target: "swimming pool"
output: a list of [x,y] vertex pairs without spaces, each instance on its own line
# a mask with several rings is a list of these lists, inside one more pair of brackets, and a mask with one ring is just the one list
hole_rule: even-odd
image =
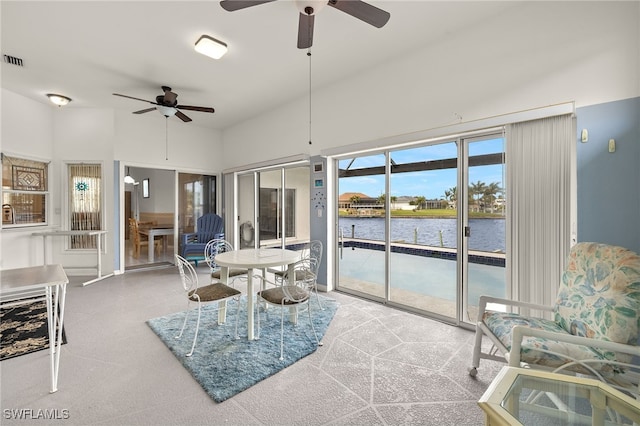
[[[456,252],[417,247],[393,247],[390,256],[390,276],[391,298],[402,293],[412,306],[410,294],[430,297],[435,301],[449,302],[453,307],[448,308],[446,312],[455,311],[456,291]],[[384,262],[385,258],[384,246],[378,243],[365,243],[361,241],[345,241],[345,246],[339,252],[339,272],[340,278],[339,287],[359,287],[354,289],[380,296],[384,296],[385,270]],[[506,284],[504,258],[489,255],[483,256],[475,254],[468,264],[468,305],[477,306],[480,295],[489,295],[497,297],[506,297]]]

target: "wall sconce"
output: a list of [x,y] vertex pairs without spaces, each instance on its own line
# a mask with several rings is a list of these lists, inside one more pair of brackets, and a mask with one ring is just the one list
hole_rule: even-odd
[[62,95],[56,94],[51,94],[51,93],[46,95],[52,103],[58,106],[64,106],[68,104],[71,100],[71,98]]
[[206,35],[202,35],[198,40],[195,45],[195,50],[200,53],[204,55],[208,56],[214,59],[220,59],[227,51],[227,44],[214,38],[210,37]]

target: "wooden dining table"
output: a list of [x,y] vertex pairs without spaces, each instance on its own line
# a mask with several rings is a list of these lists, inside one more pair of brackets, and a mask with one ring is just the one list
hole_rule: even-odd
[[[235,250],[218,254],[215,257],[214,262],[221,267],[221,279],[226,285],[229,281],[229,268],[239,268],[248,270],[247,287],[247,326],[248,330],[247,334],[248,340],[254,340],[254,301],[253,278],[254,270],[258,269],[262,271],[263,277],[267,268],[288,265],[289,275],[293,275],[294,264],[300,257],[300,252],[285,249],[267,248],[261,248],[257,249],[247,249]],[[227,309],[219,309],[219,314],[218,323],[224,323]]]
[[167,254],[168,242],[168,237],[174,235],[174,229],[173,225],[148,225],[140,224],[138,232],[142,235],[147,235],[149,243],[148,248],[148,262],[152,264],[155,260],[155,246],[154,242],[156,236],[162,236],[163,252]]

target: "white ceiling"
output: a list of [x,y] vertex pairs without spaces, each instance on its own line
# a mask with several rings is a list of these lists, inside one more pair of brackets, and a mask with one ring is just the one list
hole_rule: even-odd
[[[87,107],[110,108],[131,112],[153,106],[142,102],[113,96],[117,92],[152,101],[163,92],[159,86],[168,85],[179,95],[178,102],[187,105],[215,107],[215,114],[184,111],[196,125],[218,129],[229,127],[283,104],[307,95],[309,88],[309,60],[306,50],[297,49],[298,9],[292,0],[281,0],[233,12],[224,11],[217,1],[50,1],[1,1],[1,54],[22,58],[24,67],[2,63],[1,83],[3,88],[44,103],[46,93],[55,92],[71,97],[73,101],[67,108]],[[329,6],[316,15],[311,61],[311,83],[314,90],[338,80],[353,78],[370,68],[444,39],[508,8],[519,7],[517,2],[483,2],[381,1],[371,0],[371,4],[390,12],[391,18],[385,27],[378,29]],[[229,53],[217,62],[195,52],[193,45],[203,33],[228,43]]]

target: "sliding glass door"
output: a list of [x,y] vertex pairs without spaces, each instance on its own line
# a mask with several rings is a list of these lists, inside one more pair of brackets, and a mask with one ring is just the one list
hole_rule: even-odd
[[434,316],[450,322],[475,321],[479,294],[505,295],[504,153],[502,134],[470,138],[457,138],[337,160],[338,182],[337,188],[339,220],[337,242],[337,289]]
[[293,166],[271,167],[267,169],[247,172],[237,174],[238,225],[240,248],[267,247],[284,246],[298,242],[305,242],[309,240],[309,179],[309,165]]

